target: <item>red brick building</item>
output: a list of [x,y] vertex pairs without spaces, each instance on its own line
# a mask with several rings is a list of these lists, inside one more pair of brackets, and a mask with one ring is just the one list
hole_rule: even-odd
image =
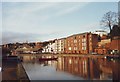
[[106,54],[110,53],[110,49],[111,41],[110,39],[103,39],[105,40],[101,40],[99,43],[98,41],[97,48],[95,48],[95,52],[99,54]]
[[120,53],[120,36],[117,36],[113,38],[111,42],[111,49],[113,53]]
[[112,38],[111,42],[111,46],[112,54],[120,54],[120,26],[116,25],[114,25],[112,30],[111,33]]
[[36,42],[35,44],[35,48],[42,48],[42,42]]
[[93,52],[94,52],[94,48],[95,48],[98,41],[98,35],[97,34],[87,33],[89,32],[85,33],[77,34],[67,37],[66,40],[65,49],[65,53],[72,54],[87,54]]
[[95,52],[99,54],[120,54],[120,27],[118,25],[114,25],[110,33],[111,37],[111,39],[107,39],[107,36],[105,40],[105,38],[99,42],[98,41],[98,46],[99,47],[95,48]]

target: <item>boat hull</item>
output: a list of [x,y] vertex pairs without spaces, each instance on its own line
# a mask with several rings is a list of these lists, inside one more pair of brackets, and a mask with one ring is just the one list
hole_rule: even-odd
[[53,60],[57,60],[59,58],[39,58],[39,61],[48,61]]

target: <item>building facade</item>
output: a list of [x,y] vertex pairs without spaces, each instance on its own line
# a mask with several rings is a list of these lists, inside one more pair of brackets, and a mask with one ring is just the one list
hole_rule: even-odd
[[111,42],[111,50],[112,50],[111,54],[120,54],[120,36],[116,36],[115,38],[114,36]]
[[102,38],[103,35],[107,35],[108,33],[106,31],[102,30],[96,30],[96,31],[92,33],[97,34],[101,36]]
[[111,31],[111,38],[107,38],[102,40],[100,42],[99,41],[97,46],[99,47],[95,48],[95,52],[99,54],[120,54],[120,27],[118,25],[114,25]]
[[66,38],[62,38],[60,39],[56,39],[55,42],[55,53],[60,54],[65,53],[65,44]]
[[86,54],[94,52],[94,48],[95,48],[98,41],[98,35],[97,34],[87,33],[81,33],[83,34],[78,34],[70,36],[66,38],[65,51],[65,53],[72,54]]
[[43,47],[42,53],[55,53],[55,41],[50,41],[47,45]]
[[111,44],[111,52],[112,50],[111,54],[120,54],[120,26],[116,25],[114,25],[111,32],[112,39]]
[[110,48],[111,40],[109,39],[103,39],[105,40],[101,40],[99,43],[98,41],[97,48],[95,48],[95,52],[99,54],[110,54]]
[[90,33],[89,36],[88,40],[89,42],[88,41],[89,47],[89,53],[91,53],[95,52],[95,48],[97,47],[97,44],[99,40],[98,39],[99,36],[96,34],[94,34]]

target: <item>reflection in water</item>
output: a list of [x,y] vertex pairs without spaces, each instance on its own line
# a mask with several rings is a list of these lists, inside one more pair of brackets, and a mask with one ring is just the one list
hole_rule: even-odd
[[73,56],[67,57],[63,56],[58,58],[58,61],[39,61],[38,57],[28,56],[23,56],[23,64],[27,73],[31,80],[78,80],[87,79],[94,80],[92,79],[105,80],[119,80],[120,76],[120,65],[119,61],[109,61],[105,59],[100,58],[96,59],[85,57],[71,57]]

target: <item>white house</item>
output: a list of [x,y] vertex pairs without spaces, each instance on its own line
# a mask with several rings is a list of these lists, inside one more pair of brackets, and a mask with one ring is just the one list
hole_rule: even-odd
[[55,53],[55,41],[51,41],[44,47],[43,48],[42,53]]

